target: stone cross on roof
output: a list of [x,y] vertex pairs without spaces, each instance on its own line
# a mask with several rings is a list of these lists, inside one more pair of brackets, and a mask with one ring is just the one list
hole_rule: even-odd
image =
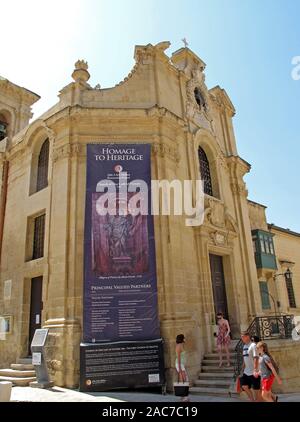
[[185,48],[187,48],[189,44],[186,39],[187,38],[183,38],[182,41],[184,44]]

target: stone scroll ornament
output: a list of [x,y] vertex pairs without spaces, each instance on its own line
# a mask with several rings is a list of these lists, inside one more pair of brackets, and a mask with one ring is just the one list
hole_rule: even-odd
[[186,109],[186,118],[194,123],[198,126],[202,127],[210,132],[215,133],[215,129],[213,119],[209,107],[209,93],[206,86],[205,81],[205,76],[203,72],[203,67],[198,66],[196,69],[192,70],[192,78],[187,82],[186,89],[187,94]]

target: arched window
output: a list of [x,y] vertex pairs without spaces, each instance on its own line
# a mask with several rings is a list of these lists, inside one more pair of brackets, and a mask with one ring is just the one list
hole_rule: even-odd
[[7,135],[8,124],[7,120],[4,115],[0,114],[0,141],[7,137],[8,133]]
[[49,153],[49,141],[47,138],[42,145],[39,155],[38,160],[37,171],[37,175],[36,192],[40,191],[41,190],[48,186],[48,175]]
[[6,136],[7,130],[6,132],[7,125],[6,123],[0,120],[0,141],[4,139],[7,135]]
[[212,183],[210,169],[209,162],[205,152],[201,147],[199,147],[198,152],[199,161],[201,178],[204,183],[204,193],[208,195],[213,196]]

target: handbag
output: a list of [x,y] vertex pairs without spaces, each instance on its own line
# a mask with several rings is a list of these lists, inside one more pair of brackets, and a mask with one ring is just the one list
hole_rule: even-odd
[[174,382],[173,385],[175,396],[184,397],[188,396],[189,394],[189,382],[181,382],[177,381],[179,382]]

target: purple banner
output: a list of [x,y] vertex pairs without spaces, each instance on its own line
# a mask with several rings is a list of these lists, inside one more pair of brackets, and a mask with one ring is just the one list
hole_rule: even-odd
[[[83,341],[88,342],[105,342],[150,340],[160,338],[157,305],[157,290],[153,218],[151,214],[151,144],[89,144],[87,148],[87,171],[84,257],[84,330]],[[142,201],[149,211],[147,216],[145,212],[132,213],[132,203],[141,206]],[[141,184],[147,188],[145,200],[137,201]],[[106,210],[114,202],[115,207]]]

